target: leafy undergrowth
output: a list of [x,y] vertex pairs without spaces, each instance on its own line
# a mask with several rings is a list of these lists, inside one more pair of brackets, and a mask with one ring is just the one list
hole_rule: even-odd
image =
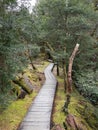
[[98,105],[98,71],[94,72],[91,70],[89,70],[86,72],[75,73],[75,79],[74,79],[76,86],[81,94],[86,98],[90,100],[93,104]]
[[[31,70],[31,68],[29,65],[28,69],[24,70],[24,71],[26,74],[30,79],[30,80],[34,86],[34,88],[32,94],[28,95],[26,95],[24,99],[18,99],[17,101],[15,95],[11,94],[13,93],[8,93],[8,95],[4,97],[4,94],[3,96],[3,100],[1,105],[0,106],[0,130],[16,130],[26,113],[31,104],[33,99],[35,98],[43,83],[44,79],[44,77],[43,72],[46,67],[49,63],[45,61],[42,62],[39,58],[39,60],[36,60],[35,63],[34,63],[37,69],[36,71]],[[3,107],[3,103],[5,102],[5,104]],[[39,81],[39,77],[41,78]],[[5,101],[6,99],[7,101]],[[8,105],[7,102],[8,101]]]
[[[87,100],[82,96],[80,95],[74,86],[73,87],[73,92],[71,96],[71,101],[68,108],[68,113],[72,114],[72,116],[73,114],[77,123],[82,125],[83,130],[97,130],[98,128],[98,108],[97,106],[95,107]],[[64,129],[64,123],[67,127],[67,130],[72,130],[68,125],[66,121],[67,114],[64,114],[64,112],[62,112],[62,109],[64,105],[66,98],[66,94],[64,93],[64,89],[62,76],[58,77],[56,78],[58,78],[58,82],[59,82],[56,95],[55,99],[53,112],[52,119],[52,125],[56,125],[58,124],[62,126]]]

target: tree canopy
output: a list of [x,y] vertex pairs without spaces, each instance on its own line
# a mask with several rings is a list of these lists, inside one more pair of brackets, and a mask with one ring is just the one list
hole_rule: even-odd
[[7,88],[11,89],[10,81],[14,79],[16,74],[20,72],[31,62],[33,68],[35,68],[33,64],[33,58],[40,52],[40,48],[44,46],[46,53],[47,51],[51,58],[61,67],[63,66],[64,71],[66,71],[65,76],[66,76],[68,68],[69,57],[72,52],[74,47],[77,43],[80,44],[80,48],[77,57],[73,66],[73,72],[77,75],[77,73],[81,73],[86,71],[91,68],[95,74],[98,69],[98,56],[97,58],[98,52],[98,11],[97,13],[98,1],[96,0],[91,1],[85,0],[61,0],[63,1],[57,0],[37,0],[35,7],[32,10],[31,14],[28,9],[27,2],[23,0],[20,6],[17,4],[17,0],[5,0],[0,2],[0,91],[6,90]]

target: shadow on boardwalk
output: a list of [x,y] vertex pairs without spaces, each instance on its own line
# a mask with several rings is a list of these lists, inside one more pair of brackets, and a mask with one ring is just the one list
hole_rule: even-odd
[[32,104],[23,120],[18,129],[19,130],[50,130],[50,125],[52,110],[53,104],[55,93],[56,88],[57,84],[57,81],[52,72],[51,72],[54,65],[52,62],[51,64],[49,64],[47,68],[45,70],[45,72],[44,70],[46,80],[39,93]]

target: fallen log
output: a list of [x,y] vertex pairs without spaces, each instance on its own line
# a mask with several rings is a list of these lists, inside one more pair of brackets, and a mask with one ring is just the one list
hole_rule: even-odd
[[23,77],[24,81],[26,85],[26,87],[27,85],[29,89],[32,93],[33,89],[33,86],[30,80],[26,74],[24,74]]
[[17,84],[25,91],[29,94],[31,94],[33,90],[33,86],[32,88],[28,85],[26,84],[23,78],[18,80],[13,80],[14,83]]

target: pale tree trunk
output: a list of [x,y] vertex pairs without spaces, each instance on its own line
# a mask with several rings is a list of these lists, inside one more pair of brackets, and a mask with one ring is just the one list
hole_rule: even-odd
[[74,59],[79,47],[79,43],[78,45],[77,43],[73,51],[71,56],[70,56],[69,60],[68,73],[68,81],[67,92],[70,94],[72,91],[72,68]]
[[45,44],[53,53],[54,51],[54,50],[51,45],[47,42],[45,42]]
[[68,107],[70,103],[71,96],[72,88],[72,68],[74,59],[79,47],[79,43],[78,45],[77,43],[73,51],[71,57],[70,55],[69,61],[68,72],[67,79],[66,92],[66,101],[64,105],[63,110],[65,113],[68,113]]

